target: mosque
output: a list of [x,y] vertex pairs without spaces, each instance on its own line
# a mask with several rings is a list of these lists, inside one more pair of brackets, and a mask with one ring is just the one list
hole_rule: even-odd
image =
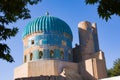
[[[67,79],[63,79],[66,80],[96,80],[107,77],[105,60],[104,53],[99,49],[98,36],[97,32],[96,23],[91,23],[87,21],[80,22],[78,25],[79,42],[74,48],[72,47],[73,35],[71,30],[68,24],[64,21],[56,17],[52,16],[51,16],[47,13],[46,15],[39,17],[28,23],[25,27],[22,35],[23,41],[24,52],[23,57],[23,64],[15,69],[14,72],[14,79],[17,80],[49,80],[47,79],[35,79],[37,76],[37,78],[40,76],[60,76]],[[26,79],[29,78],[32,77],[32,79]],[[62,79],[57,79],[60,80],[64,80]]]

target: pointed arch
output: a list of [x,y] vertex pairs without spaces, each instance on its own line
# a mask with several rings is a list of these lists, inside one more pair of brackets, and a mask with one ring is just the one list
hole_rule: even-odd
[[35,43],[34,40],[31,40],[31,44],[33,45]]
[[41,51],[39,51],[39,59],[41,59],[43,55],[43,52]]
[[54,56],[54,51],[52,50],[50,50],[50,58],[53,58]]
[[27,61],[26,55],[24,55],[24,63],[28,62]]
[[61,50],[60,55],[61,59],[64,59],[64,52],[62,51]]
[[30,53],[30,62],[33,58],[33,53]]

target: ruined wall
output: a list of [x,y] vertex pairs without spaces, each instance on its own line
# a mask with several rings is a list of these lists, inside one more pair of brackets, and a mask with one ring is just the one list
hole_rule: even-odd
[[82,21],[84,22],[80,22],[78,25],[79,39],[80,48],[82,57],[84,59],[88,59],[90,55],[94,54],[94,53],[99,51],[98,37],[97,32],[96,24],[95,23],[91,24],[91,23],[87,21]]
[[97,30],[96,23],[91,23],[87,21],[82,21],[84,22],[80,22],[78,25],[79,39],[79,45],[78,45],[74,48],[73,49],[73,59],[75,62],[79,62],[79,69],[80,73],[84,78],[86,80],[96,80],[107,77],[106,69],[106,65],[105,61],[104,54],[101,50],[100,52],[99,45]]
[[106,63],[105,62],[104,53],[100,51],[96,53],[92,55],[91,54],[91,58],[85,60],[79,63],[79,64],[83,66],[80,66],[80,74],[84,76],[83,77],[86,79],[84,80],[96,80],[104,78],[108,77],[107,76]]

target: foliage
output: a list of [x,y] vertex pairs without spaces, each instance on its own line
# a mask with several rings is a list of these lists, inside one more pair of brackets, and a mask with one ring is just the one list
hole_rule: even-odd
[[116,76],[120,75],[120,58],[118,58],[114,63],[114,64],[113,68],[112,68],[107,71],[108,75],[108,77]]
[[106,20],[107,22],[109,18],[110,19],[112,15],[115,15],[113,14],[120,16],[120,0],[85,0],[86,4],[94,4],[92,5],[97,4],[98,4],[98,8],[97,9],[98,13],[101,18]]
[[42,0],[0,0],[0,59],[6,60],[6,61],[10,62],[14,62],[14,60],[12,56],[10,54],[10,48],[6,45],[8,44],[3,43],[3,41],[7,41],[5,40],[15,36],[18,31],[18,28],[15,27],[11,28],[6,27],[11,23],[15,23],[17,20],[22,19],[27,19],[31,17],[30,15],[30,11],[27,7],[28,5],[32,5],[36,4]]

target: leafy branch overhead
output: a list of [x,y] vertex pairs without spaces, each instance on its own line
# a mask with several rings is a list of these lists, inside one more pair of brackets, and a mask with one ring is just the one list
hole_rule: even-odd
[[9,28],[7,26],[11,23],[15,23],[17,20],[22,19],[27,19],[31,17],[30,15],[30,11],[27,7],[28,5],[32,5],[36,4],[42,0],[0,0],[0,59],[3,59],[9,62],[13,62],[14,60],[12,56],[10,54],[10,49],[7,45],[7,44],[2,43],[2,41],[6,41],[6,39],[10,38],[15,36],[18,31],[18,28],[17,27],[13,27]]
[[109,18],[110,19],[113,14],[114,16],[114,14],[118,16],[120,16],[120,0],[85,0],[85,3],[88,4],[92,5],[97,4],[98,4],[98,8],[97,9],[98,13],[101,18],[106,20],[107,22]]

